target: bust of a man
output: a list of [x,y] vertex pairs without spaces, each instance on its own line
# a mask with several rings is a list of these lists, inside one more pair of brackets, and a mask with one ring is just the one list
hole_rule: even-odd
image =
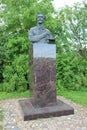
[[36,18],[37,20],[37,26],[33,27],[29,30],[28,36],[29,40],[33,43],[49,43],[49,40],[52,39],[53,39],[51,34],[50,31],[43,26],[43,23],[46,18],[42,13],[39,13]]

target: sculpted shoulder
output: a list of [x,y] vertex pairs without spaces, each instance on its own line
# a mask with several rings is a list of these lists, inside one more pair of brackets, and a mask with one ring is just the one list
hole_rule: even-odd
[[30,28],[30,31],[37,30],[37,26]]
[[50,31],[46,28],[45,27],[45,31],[50,33]]

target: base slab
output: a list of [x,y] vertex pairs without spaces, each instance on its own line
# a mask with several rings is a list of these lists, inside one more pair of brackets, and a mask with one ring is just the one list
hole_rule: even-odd
[[74,109],[70,106],[59,100],[57,100],[57,105],[53,106],[39,107],[37,108],[36,106],[36,108],[32,105],[31,100],[32,99],[26,99],[22,100],[19,100],[19,103],[21,107],[23,117],[24,121],[31,120],[39,118],[47,118],[53,116],[55,117],[67,115],[74,114]]

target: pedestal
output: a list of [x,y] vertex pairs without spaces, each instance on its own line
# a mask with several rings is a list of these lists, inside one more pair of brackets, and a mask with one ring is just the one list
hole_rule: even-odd
[[23,99],[25,100],[21,100],[19,101],[22,111],[23,120],[25,121],[41,118],[49,118],[53,116],[56,117],[63,116],[67,115],[74,114],[74,109],[68,105],[63,102],[59,100],[57,100],[57,104],[55,105],[50,106],[38,107],[33,106],[32,101],[32,99]]
[[45,106],[49,104],[49,105],[53,105],[56,104],[56,45],[54,44],[39,44],[35,43],[37,44],[33,44],[33,64],[34,76],[34,80],[33,97],[34,99],[32,103],[36,106],[37,105],[41,107]]
[[35,43],[29,51],[31,56],[29,64],[30,66],[30,89],[32,94],[32,98],[30,99],[23,100],[19,101],[20,105],[21,106],[24,120],[29,120],[39,118],[43,118],[51,116],[57,116],[73,114],[74,112],[73,108],[59,100],[57,100],[56,93],[56,45],[54,44],[47,44],[43,43],[39,44],[40,43]]

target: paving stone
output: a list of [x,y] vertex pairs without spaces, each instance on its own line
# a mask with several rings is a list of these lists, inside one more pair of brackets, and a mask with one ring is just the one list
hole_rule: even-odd
[[12,130],[21,130],[18,128],[12,128]]
[[58,99],[59,99],[73,107],[75,111],[75,114],[73,115],[64,116],[60,117],[56,117],[50,118],[40,119],[28,121],[23,121],[23,120],[20,108],[19,103],[18,104],[19,99],[11,99],[2,101],[2,108],[0,108],[1,110],[3,109],[4,116],[3,125],[3,129],[6,130],[87,130],[87,107],[85,107],[81,105],[75,103],[70,100],[68,100],[63,97],[59,96]]

